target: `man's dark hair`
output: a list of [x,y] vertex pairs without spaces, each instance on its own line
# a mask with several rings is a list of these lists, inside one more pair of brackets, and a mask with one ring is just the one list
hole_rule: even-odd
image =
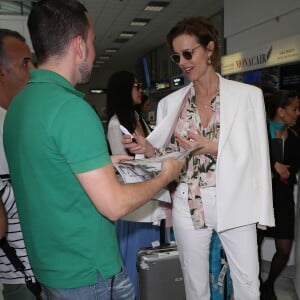
[[7,67],[9,66],[9,62],[7,59],[7,54],[4,48],[4,42],[5,38],[10,37],[16,38],[17,39],[23,42],[25,42],[25,38],[19,33],[16,31],[5,29],[0,28],[0,65],[3,66]]
[[67,47],[73,38],[80,35],[86,42],[89,26],[86,14],[87,10],[78,0],[41,0],[35,4],[30,13],[27,23],[32,43],[36,56],[38,65],[45,62],[49,57],[63,55]]

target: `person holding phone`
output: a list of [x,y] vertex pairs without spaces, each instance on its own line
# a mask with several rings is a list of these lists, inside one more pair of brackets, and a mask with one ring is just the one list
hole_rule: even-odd
[[225,79],[214,71],[219,61],[218,33],[213,24],[204,17],[193,17],[184,19],[176,24],[167,34],[167,41],[171,51],[171,60],[181,68],[184,75],[190,80],[190,84],[167,96],[159,102],[157,113],[157,126],[147,139],[139,135],[135,136],[137,143],[133,143],[128,135],[124,135],[123,142],[126,148],[133,153],[142,153],[147,157],[152,157],[175,151],[186,150],[198,144],[204,147],[188,157],[187,168],[181,173],[173,198],[172,218],[174,230],[182,267],[187,300],[210,300],[209,279],[209,247],[213,229],[217,232],[227,256],[236,300],[258,300],[260,296],[258,275],[259,269],[256,235],[256,225],[274,226],[274,216],[272,204],[271,178],[265,110],[262,91],[256,87]]
[[[142,87],[134,73],[126,71],[120,71],[111,75],[108,81],[107,90],[107,110],[109,122],[108,125],[107,137],[112,154],[127,154],[128,152],[122,142],[122,135],[126,134],[131,137],[131,142],[137,142],[131,133],[144,137],[148,136],[151,130],[143,118],[140,117],[136,110],[136,106],[142,103]],[[125,268],[135,288],[136,294],[138,299],[138,282],[136,266],[136,254],[138,250],[144,247],[149,247],[153,241],[160,240],[160,221],[166,217],[165,210],[160,206],[158,201],[151,201],[116,222],[117,236],[122,257]]]

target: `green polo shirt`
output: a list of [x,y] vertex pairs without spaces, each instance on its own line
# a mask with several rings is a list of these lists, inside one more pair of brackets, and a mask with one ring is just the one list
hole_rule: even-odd
[[7,113],[4,126],[4,137],[5,149],[8,161],[24,238],[30,261],[35,274],[40,282],[52,288],[74,288],[94,284],[97,280],[97,270],[106,279],[120,271],[121,267],[121,261],[115,231],[115,224],[99,213],[79,183],[75,174],[100,168],[110,163],[104,132],[100,120],[92,108],[83,98],[83,94],[79,92],[65,79],[56,73],[46,70],[33,70],[27,87],[15,97]]

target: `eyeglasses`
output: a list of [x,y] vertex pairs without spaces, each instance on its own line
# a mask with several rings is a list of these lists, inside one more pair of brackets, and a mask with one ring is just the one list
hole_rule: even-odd
[[193,56],[195,50],[201,46],[202,45],[198,45],[198,46],[192,49],[187,49],[183,50],[179,53],[175,53],[177,52],[171,54],[170,57],[173,62],[177,64],[180,62],[180,55],[181,55],[187,60],[191,60]]
[[143,85],[142,83],[138,82],[134,82],[133,85],[133,87],[137,89],[138,90],[142,89]]

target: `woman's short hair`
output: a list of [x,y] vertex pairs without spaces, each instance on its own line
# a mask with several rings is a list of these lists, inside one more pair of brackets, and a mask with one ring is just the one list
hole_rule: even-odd
[[173,40],[180,35],[185,34],[195,36],[200,44],[205,48],[206,48],[209,42],[212,41],[214,42],[214,50],[211,59],[212,63],[215,67],[219,62],[219,53],[218,36],[218,32],[213,23],[206,18],[200,16],[198,17],[185,18],[180,21],[171,29],[167,35],[167,42],[171,50],[174,51],[173,46]]

